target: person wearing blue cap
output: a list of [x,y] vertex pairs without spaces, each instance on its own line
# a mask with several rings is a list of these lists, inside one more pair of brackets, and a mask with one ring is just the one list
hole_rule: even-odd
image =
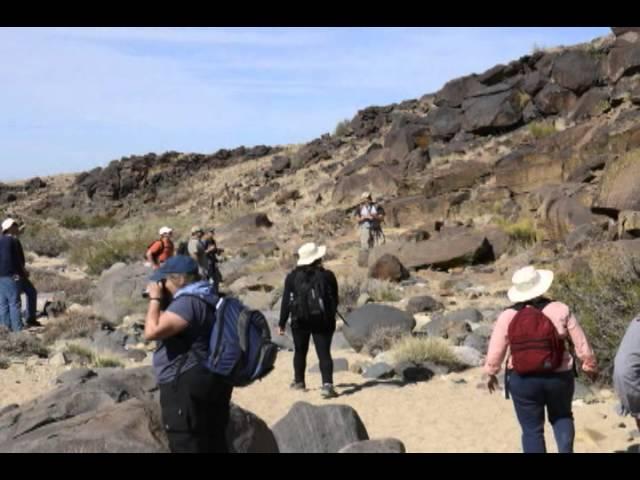
[[153,357],[153,365],[159,386],[163,425],[167,433],[171,452],[220,453],[228,451],[225,434],[229,418],[232,387],[224,378],[209,371],[202,365],[207,356],[209,341],[215,318],[215,310],[219,299],[215,285],[201,279],[197,262],[185,255],[178,255],[170,258],[150,276],[151,283],[147,287],[149,302],[144,331],[145,340],[158,340],[158,346]]

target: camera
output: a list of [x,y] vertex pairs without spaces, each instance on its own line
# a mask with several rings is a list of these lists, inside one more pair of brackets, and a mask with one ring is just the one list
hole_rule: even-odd
[[148,299],[150,295],[149,296],[149,292],[146,289],[141,292],[141,297],[144,299]]

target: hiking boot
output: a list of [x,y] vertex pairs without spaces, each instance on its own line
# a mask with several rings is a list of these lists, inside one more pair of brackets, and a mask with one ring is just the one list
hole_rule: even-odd
[[306,386],[304,382],[295,382],[295,381],[290,384],[290,388],[294,390],[299,390],[303,391],[306,390]]
[[334,389],[332,384],[324,384],[321,390],[321,397],[325,399],[336,398],[338,395]]
[[42,327],[42,324],[38,321],[34,319],[35,320],[28,321],[25,326],[25,328],[29,328]]

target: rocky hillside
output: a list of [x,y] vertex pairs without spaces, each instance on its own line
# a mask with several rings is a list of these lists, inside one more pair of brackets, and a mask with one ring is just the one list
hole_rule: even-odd
[[[81,174],[0,185],[3,212],[26,220],[25,242],[38,289],[45,294],[40,308],[50,314],[43,331],[36,334],[49,350],[29,346],[26,339],[11,340],[19,357],[31,349],[47,364],[101,367],[106,360],[92,351],[107,351],[125,366],[148,362],[150,348],[141,339],[144,305],[139,296],[148,272],[139,260],[161,224],[173,225],[181,239],[193,223],[215,225],[226,254],[221,266],[225,288],[276,322],[284,277],[301,242],[312,240],[328,244],[327,265],[337,273],[347,323],[334,340],[334,348],[363,356],[348,367],[369,382],[392,379],[403,385],[481,365],[495,316],[505,306],[511,271],[531,262],[557,271],[553,294],[572,306],[595,347],[606,384],[617,344],[629,320],[640,310],[640,67],[640,27],[613,28],[610,36],[572,47],[538,51],[507,64],[448,82],[438,92],[390,106],[373,106],[358,112],[350,122],[307,144],[222,150],[210,155],[171,152],[128,157]],[[385,243],[365,257],[358,254],[358,241],[351,212],[363,190],[371,190],[386,208]],[[581,395],[596,402],[599,390],[582,385]],[[276,339],[284,350],[293,348],[289,335]],[[141,448],[156,441],[145,436]],[[1,418],[14,418],[8,410]]]

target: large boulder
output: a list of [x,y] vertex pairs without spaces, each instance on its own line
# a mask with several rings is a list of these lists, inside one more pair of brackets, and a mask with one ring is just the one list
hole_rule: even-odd
[[219,229],[220,233],[235,232],[246,233],[248,234],[261,229],[270,228],[273,224],[265,213],[253,213],[240,217],[229,224],[224,226]]
[[369,147],[365,153],[350,162],[341,170],[337,173],[336,178],[341,178],[348,175],[351,175],[364,168],[376,164],[380,158],[383,148],[379,143],[374,143]]
[[445,106],[430,111],[427,117],[427,121],[430,127],[432,137],[436,140],[449,140],[461,129],[462,123],[462,111],[458,108],[453,108]]
[[[59,382],[60,386],[53,391],[21,406],[15,405],[0,412],[0,452],[105,453],[168,452],[168,445],[161,418],[156,381],[151,366],[127,370],[99,369],[94,371],[85,369],[67,372]],[[278,451],[273,435],[264,422],[254,415],[232,404],[227,434],[230,450],[236,452],[261,452],[270,453]]]
[[374,191],[376,195],[393,196],[397,193],[398,188],[398,184],[391,173],[385,167],[374,167],[365,172],[351,175],[339,179],[332,193],[332,201],[337,204],[342,203],[352,203],[359,200],[361,193],[365,191]]
[[409,124],[401,126],[394,126],[385,137],[384,146],[388,153],[390,160],[401,161],[411,152],[418,147],[425,149],[428,145],[429,141],[428,127],[423,124]]
[[445,218],[450,205],[450,198],[447,196],[440,196],[433,198],[426,198],[425,195],[413,195],[415,196],[402,197],[396,198],[385,203],[386,218],[386,222],[395,227],[423,224],[430,225],[429,229],[435,228],[435,223]]
[[426,296],[419,296],[410,298],[406,309],[409,313],[413,314],[426,312],[430,312],[440,310],[444,308],[441,302],[439,302],[432,297],[424,295]]
[[117,263],[101,274],[93,295],[93,307],[98,315],[112,322],[118,323],[123,317],[135,309],[144,311],[146,302],[141,296],[143,291],[149,283],[148,278],[153,271],[140,262],[128,265],[123,263]]
[[442,89],[438,92],[434,101],[435,105],[439,106],[460,107],[464,99],[483,87],[483,86],[475,75],[458,78],[447,82]]
[[623,238],[625,234],[629,235],[633,237],[640,237],[640,211],[630,210],[624,210],[626,211],[621,211],[618,217],[617,228],[618,238]]
[[597,201],[597,205],[601,207],[612,208],[620,210],[640,210],[640,190],[638,187],[638,180],[640,177],[640,150],[634,150],[619,158],[612,158],[607,163],[601,183],[600,190]]
[[362,138],[371,136],[375,134],[383,127],[391,122],[391,113],[393,110],[393,106],[386,106],[382,107],[372,106],[359,111],[350,123],[350,126],[357,138]]
[[589,208],[582,204],[577,198],[563,195],[561,190],[557,189],[542,189],[534,194],[539,196],[539,206],[537,214],[539,220],[538,224],[542,230],[546,232],[547,238],[555,240],[564,241],[567,235],[573,231],[579,226],[592,223],[595,219]]
[[483,178],[489,175],[491,170],[490,166],[481,162],[470,160],[472,161],[460,161],[452,163],[445,168],[437,171],[426,180],[423,190],[424,194],[428,198],[463,189],[471,188],[473,186]]
[[477,310],[469,308],[454,312],[451,312],[443,316],[437,316],[424,326],[423,331],[432,337],[438,337],[451,340],[455,345],[459,345],[463,343],[467,337],[472,332],[471,323],[477,323],[482,320],[482,315]]
[[387,254],[381,257],[373,264],[369,270],[369,276],[377,279],[398,282],[409,278],[409,273],[399,260],[395,256]]
[[580,120],[599,115],[603,113],[610,108],[609,100],[610,96],[610,92],[608,88],[594,88],[588,91],[581,96],[568,116],[572,120]]
[[525,75],[522,85],[522,89],[529,95],[533,97],[545,86],[548,81],[546,77],[539,71],[534,71]]
[[534,97],[534,102],[539,111],[545,115],[566,114],[571,110],[577,101],[577,97],[572,91],[554,83],[547,83],[542,90]]
[[552,70],[552,77],[557,84],[574,92],[580,94],[592,87],[598,81],[600,68],[598,62],[594,56],[587,51],[579,50],[570,50],[562,53],[555,59]]
[[495,256],[492,248],[485,236],[472,232],[465,232],[445,238],[433,238],[427,241],[415,243],[405,243],[391,242],[374,248],[370,255],[370,264],[374,263],[381,256],[387,253],[394,254],[407,269],[419,269],[432,267],[438,269],[447,269],[462,266],[488,262],[494,260]]
[[407,453],[404,444],[399,440],[392,438],[385,438],[383,439],[378,439],[361,441],[352,443],[340,449],[338,453],[385,453]]
[[615,36],[618,37],[630,32],[640,33],[640,27],[610,27]]
[[285,417],[276,422],[272,429],[281,453],[336,453],[348,445],[369,439],[365,426],[355,410],[348,405],[330,405],[318,407],[305,402],[296,402]]
[[610,81],[614,83],[624,76],[636,73],[640,70],[640,49],[637,45],[629,44],[625,44],[614,47],[609,53],[607,62],[607,70]]
[[409,333],[415,328],[416,322],[412,315],[390,306],[370,303],[355,310],[348,315],[343,330],[343,334],[353,349],[359,352],[366,343],[369,338],[376,330],[383,329],[394,329]]
[[491,95],[469,98],[464,101],[462,105],[464,112],[462,126],[465,131],[484,135],[488,134],[499,133],[517,126],[522,123],[522,108],[518,92],[513,89]]

